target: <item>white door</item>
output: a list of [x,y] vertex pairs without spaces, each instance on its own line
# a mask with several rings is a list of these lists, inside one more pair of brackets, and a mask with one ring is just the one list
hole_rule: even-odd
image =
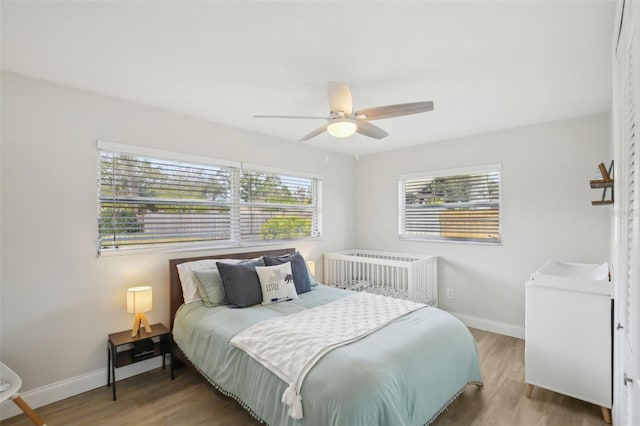
[[616,290],[616,317],[615,338],[616,364],[614,372],[614,424],[619,425],[640,425],[640,203],[640,91],[640,3],[627,0],[620,5],[618,16],[621,26],[615,47],[614,88],[614,118],[616,171],[614,175],[616,200],[614,204],[615,218],[614,256],[615,260],[614,279]]

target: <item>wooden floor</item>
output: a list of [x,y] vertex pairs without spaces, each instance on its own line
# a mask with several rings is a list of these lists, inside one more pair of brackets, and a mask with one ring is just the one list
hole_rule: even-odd
[[[103,425],[179,425],[244,426],[259,424],[233,400],[219,394],[194,372],[186,368],[177,369],[175,381],[171,381],[166,370],[158,369],[118,382],[118,400],[113,403],[110,388],[103,387],[36,409],[49,426]],[[572,426],[603,425],[599,407],[539,388],[534,389],[532,398],[526,398],[525,393],[523,353],[525,341],[483,331],[471,330],[477,341],[481,359],[481,369],[485,386],[484,391],[470,385],[432,425],[439,426],[466,425],[483,426],[521,426],[535,425]],[[32,425],[23,414],[1,422],[1,426]]]

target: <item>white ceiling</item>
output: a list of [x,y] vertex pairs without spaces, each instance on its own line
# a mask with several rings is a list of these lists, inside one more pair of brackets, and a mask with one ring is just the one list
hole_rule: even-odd
[[315,2],[196,2],[174,1],[148,2],[11,2],[1,1],[1,62],[5,69],[186,114],[296,142],[301,137],[322,124],[322,120],[272,120],[252,118],[254,114],[328,115],[327,81],[350,83],[355,109],[415,101],[434,101],[436,111],[373,122],[391,134],[380,142],[360,135],[338,140],[326,134],[304,143],[338,152],[361,155],[463,136],[610,110],[610,52],[615,1],[531,1]]

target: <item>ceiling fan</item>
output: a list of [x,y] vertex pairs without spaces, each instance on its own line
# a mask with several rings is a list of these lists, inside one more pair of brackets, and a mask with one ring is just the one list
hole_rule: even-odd
[[353,112],[353,106],[350,88],[348,84],[335,82],[328,82],[328,94],[330,113],[328,117],[308,116],[254,115],[254,118],[313,119],[326,119],[327,123],[317,128],[301,138],[300,141],[305,141],[313,138],[326,131],[331,135],[338,138],[347,137],[357,133],[377,139],[381,139],[388,136],[388,132],[368,122],[370,121],[426,112],[434,110],[434,104],[430,101],[399,104],[370,108]]

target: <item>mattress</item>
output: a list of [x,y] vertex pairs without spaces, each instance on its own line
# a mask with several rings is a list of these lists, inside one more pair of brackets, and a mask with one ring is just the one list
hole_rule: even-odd
[[293,313],[333,301],[353,293],[319,284],[312,291],[299,295],[300,299],[266,306],[258,305],[242,309],[231,309],[225,306],[206,307],[199,301],[181,306],[175,317],[173,335],[175,342],[194,365],[217,389],[239,401],[254,417],[271,425],[327,426],[422,425],[430,423],[468,384],[481,382],[478,355],[475,341],[466,327],[457,319],[444,311],[431,307],[420,309],[398,319],[379,330],[355,342],[333,350],[320,359],[306,377],[301,389],[305,417],[298,420],[290,418],[280,397],[289,385],[244,352],[228,343],[236,334],[259,321]]

